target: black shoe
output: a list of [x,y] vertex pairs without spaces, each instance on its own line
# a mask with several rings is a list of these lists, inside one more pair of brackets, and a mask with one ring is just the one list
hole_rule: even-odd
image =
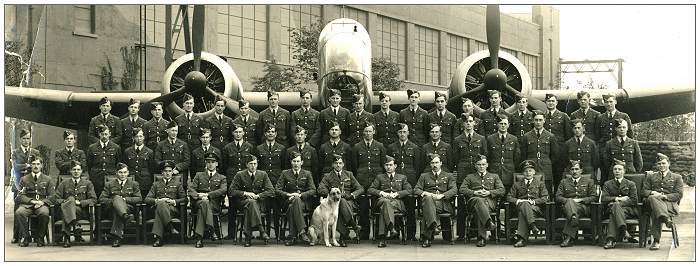
[[13,244],[19,243],[19,238],[13,238],[11,241],[12,245]]
[[671,219],[667,218],[665,222],[664,222],[666,227],[669,229],[671,229],[673,226],[673,221]]
[[285,242],[285,246],[292,246],[296,244],[297,237],[296,239],[296,237],[292,237],[290,238],[286,241]]
[[427,248],[431,246],[430,240],[424,240],[421,246],[424,248]]
[[384,240],[381,240],[378,245],[379,248],[383,248],[387,246]]
[[68,235],[64,235],[63,240],[64,238],[63,242],[63,246],[64,248],[68,248],[71,247],[70,240],[70,236]]
[[561,244],[560,243],[560,247],[569,247],[573,246],[573,242],[572,238],[567,235],[566,234]]
[[660,248],[660,243],[658,241],[654,241],[649,248],[651,250],[659,250]]
[[163,245],[160,238],[158,236],[157,238],[156,236],[155,241],[152,246],[155,247],[162,247]]
[[456,239],[456,241],[464,241],[465,240],[465,236],[458,236]]
[[484,247],[486,244],[485,239],[481,238],[480,237],[476,244],[477,247]]
[[198,239],[195,245],[195,248],[202,248],[203,246],[203,242],[201,238],[199,239]]
[[261,236],[260,234],[261,239],[266,241],[270,239],[269,235],[266,232],[262,231],[260,232]]
[[43,237],[40,237],[37,241],[37,247],[41,247],[45,246],[45,243]]
[[536,235],[540,233],[540,229],[533,223],[530,228],[530,229],[534,235]]
[[610,239],[609,238],[604,246],[604,249],[611,249],[615,248],[616,243],[615,242],[614,240]]
[[249,238],[245,240],[244,243],[244,247],[249,247],[253,244],[251,244],[251,240]]
[[397,237],[399,234],[393,227],[387,235],[387,239],[388,237],[389,239]]
[[226,240],[234,240],[235,238],[235,232],[234,234],[230,234],[224,237],[223,239]]
[[514,247],[518,248],[521,247],[525,247],[526,245],[524,240],[523,239],[519,239],[514,245]]
[[306,233],[299,234],[301,235],[299,237],[302,242],[309,243],[310,241],[308,234],[308,233],[304,232]]
[[343,238],[342,237],[339,241],[340,248],[341,247],[347,247],[347,244]]
[[120,240],[119,238],[116,238],[113,240],[112,247],[120,247]]
[[23,238],[23,239],[19,246],[22,247],[27,247],[29,245],[29,241],[28,237],[27,237]]

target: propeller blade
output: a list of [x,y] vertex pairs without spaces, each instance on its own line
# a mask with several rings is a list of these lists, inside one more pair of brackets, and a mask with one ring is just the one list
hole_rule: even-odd
[[203,5],[195,5],[193,14],[192,41],[194,57],[194,71],[200,71],[201,51],[202,53],[204,34],[205,10]]
[[478,93],[484,90],[485,90],[485,85],[482,83],[477,87],[460,95],[451,97],[448,101],[447,106],[448,110],[449,110],[455,114],[461,114],[463,111],[461,107],[463,103],[461,98],[468,98],[468,96]]
[[486,13],[486,23],[488,48],[490,56],[491,66],[493,69],[498,68],[498,55],[500,47],[500,11],[498,5],[488,5]]
[[150,111],[151,109],[151,104],[149,103],[156,102],[161,102],[164,108],[176,100],[184,94],[188,89],[184,86],[181,88],[166,94],[162,95],[150,100],[141,106],[139,113],[139,116],[145,119],[151,117]]
[[516,111],[517,107],[517,103],[505,109],[506,112],[510,114],[514,113]]
[[189,15],[188,6],[186,5],[181,5],[180,7],[183,18],[183,21],[182,21],[185,46],[185,53],[191,53],[192,51],[191,35],[189,25]]
[[543,112],[546,112],[547,110],[546,104],[542,101],[532,96],[531,96],[529,97],[528,98],[528,104],[535,109],[539,110]]
[[237,114],[240,114],[238,101],[232,99],[222,94],[220,94],[213,90],[207,86],[206,85],[205,89],[208,93],[215,97],[218,95],[219,96],[223,99],[227,108],[228,109],[233,112]]

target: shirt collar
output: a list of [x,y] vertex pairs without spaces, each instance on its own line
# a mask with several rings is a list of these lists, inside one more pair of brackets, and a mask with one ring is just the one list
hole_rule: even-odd
[[107,142],[102,142],[100,139],[100,143],[102,147],[108,146],[106,145],[109,143],[109,139]]
[[216,174],[216,171],[207,171],[208,175],[208,176],[212,176]]
[[79,182],[80,181],[80,177],[77,178],[77,179],[73,177],[71,177],[71,179],[73,182],[74,183]]
[[140,150],[142,150],[144,146],[144,144],[140,145],[135,145],[135,149],[136,148]]
[[572,177],[572,181],[577,182],[579,182],[581,178],[581,176],[580,176],[577,178],[573,178],[573,175]]
[[441,169],[437,169],[439,170],[436,172],[432,172],[435,176],[439,176],[441,173]]

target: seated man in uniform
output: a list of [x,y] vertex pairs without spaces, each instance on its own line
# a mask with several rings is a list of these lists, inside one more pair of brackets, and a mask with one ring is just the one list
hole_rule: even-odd
[[71,163],[71,178],[63,181],[59,184],[55,192],[53,201],[57,204],[61,204],[61,215],[63,218],[63,229],[64,247],[70,247],[70,234],[73,230],[76,242],[82,242],[81,227],[74,228],[78,217],[86,217],[89,213],[89,205],[94,204],[97,197],[92,184],[89,180],[81,178],[82,172],[82,163],[74,159]]
[[187,201],[186,194],[182,185],[181,181],[173,178],[173,169],[175,169],[175,162],[171,160],[165,160],[162,164],[162,178],[154,182],[145,200],[146,204],[150,205],[154,205],[155,213],[155,220],[153,224],[152,233],[155,239],[152,247],[161,247],[165,229],[170,226],[170,233],[174,235],[179,234],[175,227],[170,223],[172,217],[177,217],[179,213],[178,205],[183,204]]
[[51,198],[54,193],[55,184],[52,178],[42,173],[43,163],[43,159],[38,156],[31,156],[26,160],[31,166],[31,172],[20,179],[19,186],[19,201],[20,205],[15,212],[16,226],[18,226],[18,233],[23,239],[19,246],[24,247],[28,246],[30,236],[29,231],[29,217],[33,214],[37,215],[38,221],[37,233],[35,239],[38,247],[43,247],[45,244],[44,239],[46,235],[49,221],[49,207],[52,203]]
[[[113,240],[112,247],[119,247],[124,234],[124,227],[127,222],[134,222],[134,217],[133,213],[138,212],[137,204],[143,201],[142,195],[140,191],[140,185],[136,181],[128,179],[129,173],[127,164],[122,163],[117,164],[117,178],[106,183],[104,189],[101,193],[99,200],[109,211],[112,215],[112,226],[110,232]],[[98,220],[103,217],[97,217]]]
[[561,181],[556,191],[556,202],[562,206],[563,213],[567,219],[563,229],[563,240],[560,245],[562,247],[571,247],[577,236],[578,230],[578,219],[582,217],[590,217],[590,211],[588,204],[598,199],[595,184],[592,178],[582,178],[582,166],[581,162],[572,160],[569,164],[569,172],[572,178],[566,178]]
[[458,192],[463,194],[468,198],[467,203],[467,210],[474,213],[475,224],[478,231],[477,242],[476,246],[481,247],[485,246],[486,232],[492,230],[496,227],[490,216],[491,212],[496,210],[498,204],[497,200],[505,194],[505,189],[499,176],[495,174],[487,172],[488,165],[486,156],[482,155],[478,155],[475,164],[476,173],[467,175]]
[[536,171],[535,167],[535,162],[531,160],[525,160],[520,164],[524,178],[513,184],[507,197],[508,202],[515,205],[518,213],[518,226],[516,234],[517,240],[513,247],[525,247],[531,230],[535,235],[540,232],[535,223],[535,218],[540,217],[544,215],[544,209],[538,206],[548,201],[549,196],[543,180],[538,180],[534,179]]
[[[203,247],[203,238],[206,230],[214,227],[213,213],[219,213],[222,204],[224,195],[227,193],[227,187],[226,176],[217,173],[219,156],[213,152],[209,152],[204,155],[205,167],[205,172],[198,172],[192,180],[188,190],[188,194],[193,201],[191,205],[196,206],[197,213],[196,216],[195,236],[196,240],[195,247],[199,248]],[[218,236],[214,232],[211,239],[218,240]]]
[[356,223],[353,213],[357,213],[358,209],[358,205],[356,201],[357,197],[364,193],[364,190],[351,172],[343,169],[345,165],[343,156],[335,154],[333,154],[333,170],[325,174],[320,183],[317,191],[320,197],[328,197],[331,188],[339,188],[341,192],[341,198],[339,202],[338,217],[336,230],[340,233],[340,238],[339,243],[341,247],[347,247],[346,240],[349,234],[348,229],[352,229],[358,237],[361,227]]
[[609,221],[607,228],[606,243],[603,249],[610,249],[615,248],[617,239],[630,238],[625,221],[628,217],[637,217],[639,214],[636,205],[638,201],[636,184],[632,181],[628,180],[624,178],[625,172],[625,162],[615,159],[612,171],[614,179],[607,180],[602,187],[602,202],[608,206]]
[[379,197],[377,201],[376,206],[381,216],[378,220],[378,234],[381,239],[378,245],[381,248],[386,247],[386,239],[394,237],[398,235],[395,224],[395,212],[407,213],[403,198],[414,193],[405,175],[395,173],[396,168],[395,159],[389,156],[385,156],[385,161],[384,166],[386,173],[378,175],[374,180],[368,190],[369,194]]
[[439,154],[428,154],[431,172],[421,174],[415,188],[415,194],[421,197],[421,207],[423,211],[423,217],[421,226],[422,232],[422,247],[426,248],[431,246],[431,242],[436,234],[439,234],[438,223],[440,222],[438,214],[443,213],[453,213],[453,197],[457,195],[458,189],[457,189],[455,177],[441,169],[442,163]]
[[642,194],[646,199],[646,205],[650,210],[652,221],[652,229],[653,242],[649,250],[657,250],[660,248],[661,224],[665,224],[667,228],[672,228],[673,223],[670,217],[675,216],[679,214],[679,208],[678,204],[683,196],[683,181],[681,175],[669,171],[670,164],[668,156],[658,153],[656,159],[656,164],[658,172],[653,173],[643,184],[643,189]]
[[228,190],[229,197],[236,198],[239,207],[235,209],[243,209],[244,215],[243,225],[244,227],[245,240],[244,247],[251,247],[252,230],[256,230],[260,232],[260,236],[263,240],[268,241],[269,237],[262,223],[261,213],[266,212],[268,207],[265,203],[266,199],[274,196],[274,188],[266,172],[262,171],[257,171],[258,160],[253,154],[246,158],[247,162],[247,170],[241,171],[236,174]]
[[296,244],[297,238],[304,242],[310,242],[306,233],[307,225],[304,218],[304,211],[313,211],[313,197],[316,193],[316,189],[311,171],[301,169],[304,163],[302,154],[293,150],[289,156],[291,163],[291,169],[283,170],[280,177],[277,182],[276,187],[277,193],[286,204],[282,204],[282,206],[287,206],[286,211],[287,222],[290,236],[285,243],[286,246],[291,246]]

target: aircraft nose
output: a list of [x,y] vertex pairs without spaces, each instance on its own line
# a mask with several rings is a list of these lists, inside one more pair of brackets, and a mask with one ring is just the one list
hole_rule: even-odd
[[206,85],[207,79],[205,75],[201,72],[199,71],[191,71],[186,75],[185,80],[185,85],[187,88],[196,90],[203,89]]

